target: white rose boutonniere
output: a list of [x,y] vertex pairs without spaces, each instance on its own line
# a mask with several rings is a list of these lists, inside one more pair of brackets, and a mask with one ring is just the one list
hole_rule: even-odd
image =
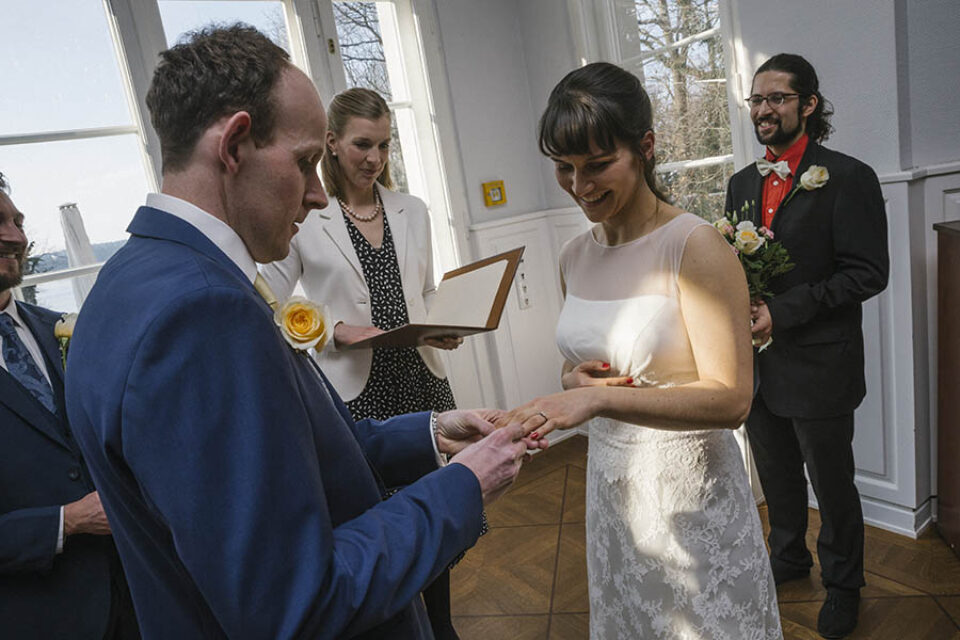
[[802,188],[803,190],[810,191],[823,187],[828,181],[830,176],[826,167],[818,165],[811,165],[800,177],[796,184],[784,201],[784,205]]
[[64,371],[66,367],[66,361],[69,345],[74,329],[77,317],[77,313],[70,313],[68,314],[63,314],[60,319],[56,322],[54,329],[54,334],[59,344],[61,359]]
[[805,190],[810,191],[824,186],[829,181],[829,173],[826,167],[817,165],[812,165],[800,176],[800,184]]
[[752,255],[766,242],[766,237],[759,233],[752,221],[742,221],[737,224],[734,239],[734,245],[736,249],[746,255]]
[[318,352],[322,349],[328,337],[326,316],[323,306],[312,302],[302,297],[294,296],[277,308],[274,314],[274,319],[284,338],[291,347],[299,351],[305,351],[314,347]]

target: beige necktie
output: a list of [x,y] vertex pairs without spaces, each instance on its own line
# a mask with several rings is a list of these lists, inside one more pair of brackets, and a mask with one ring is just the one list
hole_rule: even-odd
[[269,306],[272,310],[276,310],[278,306],[278,301],[264,278],[258,272],[253,284],[255,289]]

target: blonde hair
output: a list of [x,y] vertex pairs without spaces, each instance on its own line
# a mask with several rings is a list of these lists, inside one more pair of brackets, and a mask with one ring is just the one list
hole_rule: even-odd
[[[335,96],[329,105],[328,114],[328,129],[338,138],[342,135],[350,119],[356,117],[373,120],[378,120],[384,116],[390,117],[389,107],[384,99],[377,92],[364,88],[351,88]],[[344,184],[345,179],[337,157],[333,156],[328,148],[321,159],[321,173],[326,192],[333,197],[341,197],[345,193]],[[391,191],[394,187],[389,168],[389,157],[376,181]]]

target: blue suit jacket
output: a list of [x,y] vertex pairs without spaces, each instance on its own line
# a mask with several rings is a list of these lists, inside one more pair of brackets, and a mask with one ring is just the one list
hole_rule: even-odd
[[[66,406],[111,521],[145,638],[430,638],[418,592],[478,538],[482,505],[479,483],[470,471],[457,463],[418,479],[436,468],[426,413],[354,424],[342,403],[305,355],[294,352],[281,338],[271,312],[236,265],[191,225],[162,211],[142,207],[129,227],[132,238],[103,268],[78,320],[70,353]],[[413,483],[384,502],[376,472],[391,486]]]
[[109,536],[76,535],[66,539],[62,555],[56,555],[60,506],[77,500],[95,489],[80,452],[64,423],[63,373],[54,327],[60,314],[29,304],[17,303],[19,314],[40,345],[58,404],[58,415],[52,414],[5,370],[0,367],[0,635],[4,638],[103,638],[109,620],[111,572],[120,570],[112,540]]

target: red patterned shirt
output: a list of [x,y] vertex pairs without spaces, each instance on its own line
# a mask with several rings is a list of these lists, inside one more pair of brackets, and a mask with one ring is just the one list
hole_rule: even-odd
[[773,170],[764,178],[762,194],[762,217],[763,225],[770,229],[775,214],[781,203],[790,191],[793,184],[793,178],[807,146],[809,138],[805,132],[793,145],[778,158],[772,152],[768,147],[766,151],[766,159],[770,161],[785,160],[790,168],[791,174],[785,178],[780,178]]

